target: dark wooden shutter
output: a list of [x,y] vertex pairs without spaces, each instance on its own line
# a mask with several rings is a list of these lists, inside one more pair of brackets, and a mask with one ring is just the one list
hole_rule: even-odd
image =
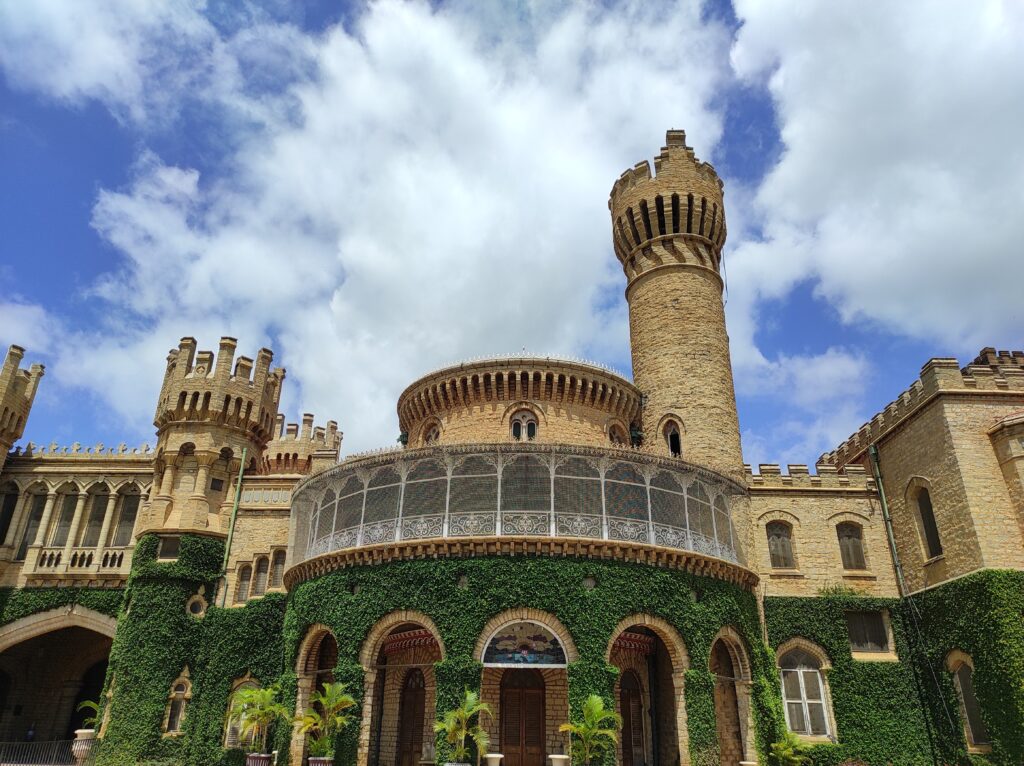
[[425,708],[425,679],[421,669],[415,668],[407,672],[404,680],[399,714],[398,761],[399,766],[417,766],[422,756],[422,749]]
[[510,670],[505,672],[502,684],[500,713],[501,719],[501,744],[504,757],[503,766],[544,766],[546,758],[546,742],[544,696],[545,692],[543,678],[539,672],[531,670]]
[[628,671],[623,674],[620,684],[620,709],[623,720],[623,726],[621,735],[623,766],[641,766],[645,763],[642,696],[639,681],[634,672]]

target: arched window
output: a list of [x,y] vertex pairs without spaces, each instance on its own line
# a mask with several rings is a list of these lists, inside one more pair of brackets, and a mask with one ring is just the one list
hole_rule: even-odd
[[435,443],[439,440],[441,431],[439,426],[436,423],[429,426],[425,431],[423,441],[425,445],[429,445]]
[[6,537],[12,521],[16,508],[19,496],[18,489],[16,485],[12,483],[6,483],[0,491],[0,545]]
[[781,680],[787,726],[793,733],[815,736],[827,736],[831,734],[826,706],[826,696],[820,662],[808,652],[802,649],[796,648],[785,653],[780,659]]
[[271,588],[283,588],[283,580],[286,558],[286,551],[282,550],[274,551],[271,570],[270,585]]
[[256,561],[255,574],[252,591],[252,597],[259,597],[264,595],[268,583],[269,567],[269,559],[265,556],[261,556]]
[[511,419],[511,436],[516,441],[532,441],[537,437],[538,429],[537,419],[533,412],[526,410],[521,410],[513,415]]
[[73,520],[78,499],[78,491],[73,487],[70,491],[58,497],[57,502],[60,509],[50,545],[56,547],[64,546],[67,542]]
[[947,661],[953,674],[953,679],[960,705],[961,715],[968,744],[973,747],[980,746],[988,746],[991,742],[986,725],[982,717],[981,710],[973,685],[973,668],[967,656],[956,656]]
[[616,446],[626,446],[628,443],[628,435],[625,429],[619,424],[613,424],[609,429],[609,439],[612,444]]
[[664,438],[670,455],[674,457],[682,457],[681,434],[679,424],[674,421],[669,421],[664,427],[663,432]]
[[258,689],[260,685],[249,677],[235,682],[228,703],[228,715],[225,722],[224,747],[228,749],[242,747],[249,744],[251,740],[251,734],[243,738],[240,734],[239,723],[237,719],[233,720],[230,714],[235,703],[235,699],[238,692],[245,689]]
[[943,550],[928,488],[920,488],[916,498],[922,532],[929,560],[942,554]]
[[784,521],[774,521],[767,524],[766,531],[771,564],[772,568],[785,569],[795,569],[796,565],[792,542],[792,526]]
[[90,493],[89,508],[85,528],[82,532],[80,546],[85,547],[96,547],[99,543],[100,533],[110,500],[109,490],[105,485],[101,485],[94,492]]
[[238,578],[235,603],[243,603],[248,600],[252,573],[252,569],[250,565],[246,564],[239,568],[238,573]]
[[137,489],[133,487],[121,493],[121,501],[116,524],[110,545],[114,547],[125,547],[130,545],[140,502],[141,497]]
[[862,528],[859,524],[852,522],[844,522],[837,525],[837,533],[843,568],[847,570],[865,570],[867,567],[864,553]]
[[185,668],[181,676],[173,682],[168,698],[168,702],[165,715],[164,730],[166,734],[173,735],[181,733],[186,714],[187,705],[191,697],[191,683],[188,668]]
[[47,499],[47,495],[41,492],[32,496],[29,518],[15,559],[20,561],[25,559],[28,547],[32,545],[38,532],[44,512]]

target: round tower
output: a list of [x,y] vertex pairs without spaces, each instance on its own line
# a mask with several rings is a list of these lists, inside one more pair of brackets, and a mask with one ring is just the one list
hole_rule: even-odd
[[723,282],[719,272],[721,252],[726,236],[722,183],[711,165],[700,161],[686,144],[684,131],[667,132],[666,145],[655,159],[654,175],[647,160],[624,172],[613,186],[610,198],[614,248],[627,276],[626,298],[629,306],[633,377],[644,398],[642,421],[644,443],[650,450],[677,455],[736,476],[743,472],[737,412],[722,297]]
[[197,351],[196,339],[186,337],[168,354],[166,371],[154,419],[158,438],[154,480],[150,503],[143,509],[139,535],[148,531],[174,531],[226,535],[234,484],[244,454],[245,467],[258,468],[266,444],[272,439],[285,370],[281,368],[271,369],[273,354],[268,348],[260,349],[255,360],[244,356],[234,359],[236,339],[228,337],[221,338],[216,358],[211,351]]

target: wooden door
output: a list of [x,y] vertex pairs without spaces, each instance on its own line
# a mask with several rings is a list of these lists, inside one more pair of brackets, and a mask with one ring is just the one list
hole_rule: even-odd
[[501,751],[504,755],[503,766],[544,766],[546,759],[545,707],[544,703],[545,687],[542,675],[537,670],[505,670],[502,681],[500,710],[501,722]]
[[422,757],[422,753],[425,707],[425,679],[421,669],[415,668],[408,671],[404,679],[399,711],[398,755],[396,761],[399,766],[417,766]]
[[620,709],[623,720],[621,736],[623,766],[645,766],[644,731],[642,695],[639,681],[634,671],[628,671],[623,674],[620,684]]

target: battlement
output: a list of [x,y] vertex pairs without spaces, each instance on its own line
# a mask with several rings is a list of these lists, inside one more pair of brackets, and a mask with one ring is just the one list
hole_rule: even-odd
[[748,487],[752,489],[810,489],[819,490],[830,489],[874,491],[875,485],[873,478],[869,476],[862,465],[849,465],[841,469],[831,465],[820,463],[815,466],[816,474],[810,473],[809,467],[804,464],[789,464],[784,474],[779,464],[759,464],[758,473],[754,474],[750,465],[744,465],[745,480]]
[[315,453],[331,453],[333,462],[337,460],[343,436],[334,420],[327,421],[326,426],[314,426],[314,415],[309,413],[303,415],[301,426],[295,423],[285,423],[285,415],[278,413],[275,421],[274,436],[265,449],[260,472],[264,474],[287,473],[309,474],[313,465],[313,457]]
[[28,369],[20,368],[25,351],[21,346],[11,345],[8,350],[3,365],[0,369],[0,450],[6,450],[21,437],[40,381],[46,369],[40,364],[34,364]]
[[62,446],[53,441],[48,445],[38,445],[30,441],[24,448],[19,446],[9,453],[9,458],[65,459],[69,458],[84,459],[105,459],[144,458],[150,461],[156,454],[149,444],[143,444],[139,447],[129,448],[126,443],[121,443],[115,447],[108,447],[101,443],[91,446],[84,446],[78,442],[68,445]]
[[170,351],[167,358],[167,366],[154,422],[159,431],[176,422],[210,422],[242,430],[263,445],[272,437],[285,372],[283,368],[270,369],[274,354],[267,348],[260,349],[255,359],[243,356],[234,358],[237,341],[230,337],[221,337],[217,355],[210,351],[198,351],[195,338],[184,337],[177,348]]
[[1024,351],[997,351],[992,348],[984,348],[972,363],[961,369],[956,358],[932,358],[923,366],[919,379],[834,450],[823,454],[818,462],[841,467],[862,459],[867,448],[900,424],[926,403],[941,393],[976,393],[991,392],[1024,393]]
[[666,136],[666,144],[654,161],[654,175],[649,162],[644,161],[625,171],[613,185],[609,201],[613,225],[613,242],[616,254],[631,280],[653,267],[672,264],[700,265],[717,272],[722,248],[726,237],[722,183],[712,165],[696,158],[694,150],[686,145],[685,132],[671,129]]

